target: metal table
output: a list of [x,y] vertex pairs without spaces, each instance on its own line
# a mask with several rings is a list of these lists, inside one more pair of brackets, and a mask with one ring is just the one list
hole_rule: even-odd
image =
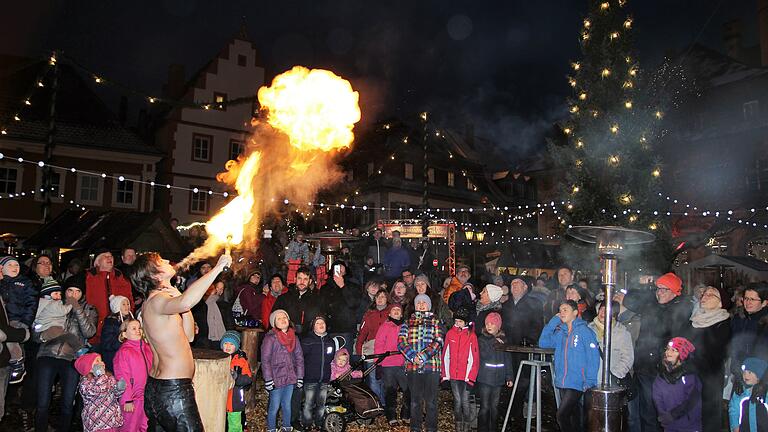
[[541,371],[543,367],[549,367],[555,398],[556,406],[559,407],[560,399],[557,390],[554,386],[554,372],[553,363],[549,359],[554,353],[554,349],[547,349],[531,346],[502,345],[498,348],[506,352],[528,354],[528,360],[524,360],[520,362],[514,383],[503,425],[502,432],[506,431],[513,403],[524,367],[530,367],[530,377],[528,393],[528,414],[526,422],[526,432],[531,432],[532,415],[534,399],[534,385],[535,387],[536,419],[536,431],[541,432],[542,425],[541,424]]

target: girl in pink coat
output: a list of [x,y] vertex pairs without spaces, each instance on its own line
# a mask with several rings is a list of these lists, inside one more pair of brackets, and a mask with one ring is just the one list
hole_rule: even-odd
[[114,358],[114,370],[116,379],[123,379],[126,383],[126,388],[120,400],[120,406],[122,410],[124,419],[123,426],[117,430],[121,432],[146,432],[148,428],[148,422],[144,407],[144,390],[147,380],[148,372],[152,366],[153,356],[149,344],[144,340],[140,322],[134,319],[123,321],[120,328],[119,339],[122,343]]

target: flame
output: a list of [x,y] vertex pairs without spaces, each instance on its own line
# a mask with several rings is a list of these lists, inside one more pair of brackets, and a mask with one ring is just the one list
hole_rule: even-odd
[[177,266],[184,269],[195,261],[218,254],[222,247],[238,246],[243,248],[256,246],[259,238],[258,231],[265,215],[278,212],[283,199],[304,203],[312,200],[320,189],[327,188],[343,177],[334,160],[338,150],[349,148],[354,140],[353,127],[360,119],[359,96],[349,82],[329,71],[297,66],[276,77],[270,87],[261,87],[258,92],[263,118],[252,120],[253,134],[249,140],[244,157],[227,163],[226,170],[217,176],[218,181],[235,188],[238,194],[207,223],[208,239]]

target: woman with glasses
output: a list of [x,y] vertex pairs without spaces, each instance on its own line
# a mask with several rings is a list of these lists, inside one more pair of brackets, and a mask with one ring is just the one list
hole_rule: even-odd
[[722,395],[724,384],[724,368],[727,355],[727,348],[731,333],[731,320],[728,311],[730,304],[730,298],[725,291],[707,285],[700,298],[699,307],[691,318],[687,337],[697,349],[693,358],[693,364],[702,383],[702,430],[715,432],[721,429],[723,408]]
[[743,307],[738,309],[732,318],[731,329],[731,347],[730,352],[732,377],[734,384],[734,391],[741,393],[742,380],[740,367],[745,359],[749,357],[757,357],[763,359],[768,359],[768,306],[768,282],[749,283],[743,293]]

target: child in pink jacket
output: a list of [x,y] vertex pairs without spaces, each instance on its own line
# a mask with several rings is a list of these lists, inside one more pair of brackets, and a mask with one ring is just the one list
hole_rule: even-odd
[[[403,404],[400,413],[401,422],[406,423],[410,418],[410,399],[404,366],[404,357],[399,353],[388,357],[381,362],[380,369],[384,385],[385,401],[385,413],[390,426],[395,426],[399,424],[397,417],[397,394],[398,388],[404,392]],[[374,352],[378,354],[394,351],[398,351],[398,334],[403,322],[402,316],[403,312],[401,304],[395,303],[390,308],[387,320],[379,326],[375,339]]]
[[124,423],[118,430],[122,432],[146,432],[148,428],[148,422],[144,407],[144,390],[147,380],[148,371],[152,368],[153,356],[150,346],[143,338],[143,333],[140,322],[134,319],[123,321],[120,327],[119,339],[122,343],[114,358],[114,369],[116,379],[126,381],[126,389],[119,401],[124,419]]
[[454,414],[456,426],[456,431],[469,431],[471,420],[469,401],[470,390],[474,385],[479,371],[480,359],[477,335],[469,322],[471,311],[463,306],[453,313],[454,325],[446,334],[442,357],[442,381],[449,381],[454,399]]
[[82,420],[84,432],[116,432],[123,423],[123,418],[119,405],[118,400],[126,388],[126,382],[122,380],[117,381],[112,374],[106,371],[106,366],[99,354],[95,353],[88,353],[79,357],[74,363],[75,368],[81,376],[79,384],[79,390],[83,400]]

